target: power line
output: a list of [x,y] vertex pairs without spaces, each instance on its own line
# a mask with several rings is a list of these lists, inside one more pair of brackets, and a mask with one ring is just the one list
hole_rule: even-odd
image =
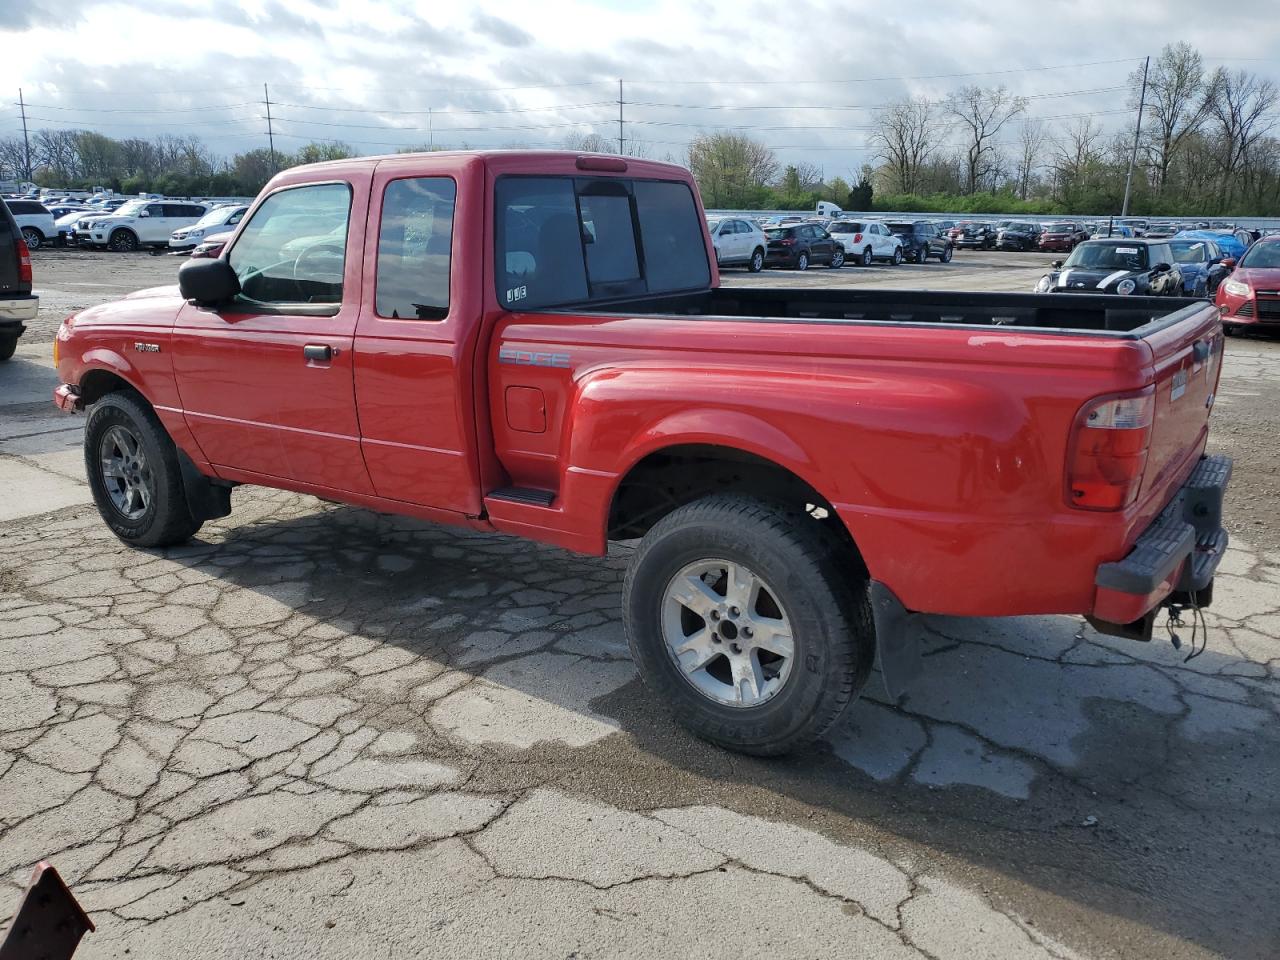
[[794,84],[823,84],[881,82],[954,78],[1018,74],[1124,63],[1137,63],[1140,58],[1131,57],[1089,62],[996,70],[916,75],[884,76],[873,77],[816,79],[806,78],[755,80],[637,80],[631,77],[631,82],[649,86],[672,85],[730,85],[737,86]]

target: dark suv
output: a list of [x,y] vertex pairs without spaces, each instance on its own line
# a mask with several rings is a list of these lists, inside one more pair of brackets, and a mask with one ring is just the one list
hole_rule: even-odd
[[838,242],[822,227],[816,224],[801,223],[770,228],[765,231],[768,242],[765,262],[767,266],[793,267],[798,270],[806,270],[811,263],[824,263],[833,268],[841,268],[845,259],[844,246]]
[[1026,221],[1012,221],[1000,229],[996,242],[996,248],[1002,250],[1026,251],[1036,249],[1043,231],[1038,224]]
[[32,271],[30,254],[17,224],[4,203],[0,201],[0,360],[7,360],[13,356],[19,338],[25,330],[24,321],[33,320],[37,314],[39,300],[32,293]]
[[950,239],[940,234],[932,222],[921,220],[909,222],[893,222],[888,224],[890,231],[903,240],[903,252],[907,259],[917,263],[925,263],[929,257],[935,257],[942,262],[948,262],[952,259],[954,247]]
[[996,238],[996,231],[990,223],[965,221],[952,228],[948,234],[954,245],[959,248],[972,247],[978,249],[990,249],[994,246]]

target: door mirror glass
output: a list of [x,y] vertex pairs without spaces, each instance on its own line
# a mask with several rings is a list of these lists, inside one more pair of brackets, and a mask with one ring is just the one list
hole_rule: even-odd
[[1231,257],[1225,257],[1221,262],[1223,266],[1229,270],[1233,269],[1236,264],[1236,260]]
[[212,306],[228,302],[240,293],[240,283],[233,269],[227,261],[221,258],[190,260],[183,264],[178,273],[180,292],[184,299],[203,305]]
[[1063,265],[1064,261],[1060,259],[1051,262],[1051,266],[1055,269],[1061,269]]
[[141,218],[147,218],[151,216],[149,209],[144,208],[139,212],[138,216]]

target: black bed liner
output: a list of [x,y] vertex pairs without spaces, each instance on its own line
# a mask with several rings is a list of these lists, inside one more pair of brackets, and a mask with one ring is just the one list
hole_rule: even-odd
[[1215,307],[1205,300],[1181,298],[1123,297],[1112,295],[954,292],[873,289],[732,287],[659,297],[593,302],[555,311],[564,312],[640,316],[725,317],[748,322],[784,322],[891,323],[897,325],[1011,327],[1058,333],[1106,334],[1135,340]]

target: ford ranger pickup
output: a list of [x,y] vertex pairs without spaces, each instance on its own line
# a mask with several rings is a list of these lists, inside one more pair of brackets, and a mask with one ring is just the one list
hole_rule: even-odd
[[921,667],[919,613],[973,616],[1082,614],[1103,631],[1149,640],[1158,610],[1206,606],[1226,540],[1220,516],[1231,461],[1204,453],[1224,348],[1219,312],[1201,300],[804,288],[722,288],[699,194],[689,173],[678,166],[620,157],[517,151],[361,158],[293,168],[267,184],[219,258],[185,263],[177,286],[148,290],[67,318],[56,336],[60,408],[88,412],[84,444],[88,480],[103,520],[124,542],[144,548],[178,544],[231,510],[231,488],[252,483],[603,556],[610,541],[636,541],[621,596],[624,629],[643,680],[693,732],[734,750],[778,754],[821,736],[863,687],[877,658],[889,693],[898,697]]

